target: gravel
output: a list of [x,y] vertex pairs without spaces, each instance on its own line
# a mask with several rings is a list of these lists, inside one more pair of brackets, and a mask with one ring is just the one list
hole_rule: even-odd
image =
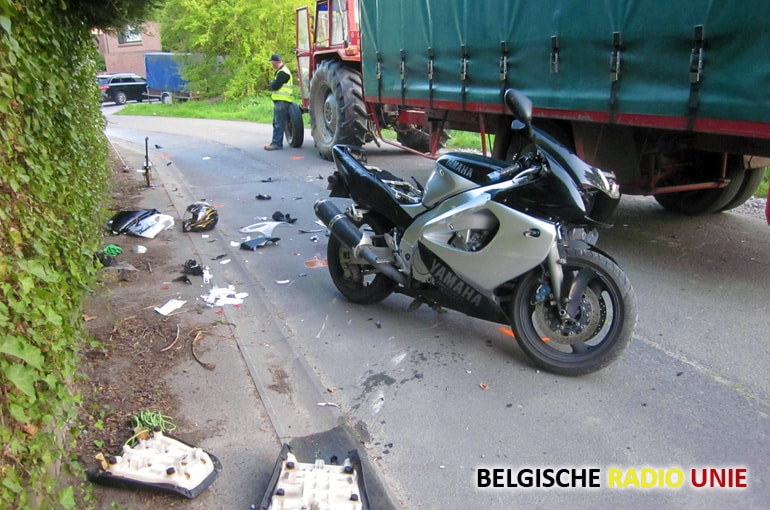
[[745,215],[762,219],[765,219],[765,210],[767,202],[767,198],[760,198],[752,197],[743,204],[729,211],[733,213]]

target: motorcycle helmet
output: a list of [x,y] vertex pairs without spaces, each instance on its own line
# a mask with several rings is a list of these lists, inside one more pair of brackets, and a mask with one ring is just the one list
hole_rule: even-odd
[[209,204],[200,200],[188,206],[182,224],[182,228],[184,232],[201,232],[210,230],[214,228],[218,221],[218,212]]

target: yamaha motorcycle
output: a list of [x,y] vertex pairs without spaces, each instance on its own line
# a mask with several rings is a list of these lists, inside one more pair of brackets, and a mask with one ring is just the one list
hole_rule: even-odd
[[509,325],[519,346],[537,366],[552,372],[572,376],[594,372],[614,362],[630,342],[637,320],[637,300],[629,280],[612,258],[596,247],[597,227],[610,226],[592,217],[592,211],[609,202],[616,205],[621,193],[612,173],[591,167],[549,136],[532,128],[532,102],[523,94],[512,89],[505,92],[505,102],[515,118],[512,127],[519,141],[508,162],[465,153],[449,153],[438,158],[425,186],[411,183],[367,164],[363,149],[339,144],[332,149],[336,170],[329,180],[330,196],[353,199],[343,213],[331,199],[317,200],[314,213],[330,230],[327,255],[330,276],[337,289],[353,303],[375,304],[395,292],[414,297],[410,310],[426,304],[438,310],[448,308],[481,319]]

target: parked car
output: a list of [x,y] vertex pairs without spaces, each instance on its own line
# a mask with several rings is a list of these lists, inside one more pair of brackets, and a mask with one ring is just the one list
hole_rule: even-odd
[[129,100],[135,100],[140,102],[147,98],[147,83],[145,79],[138,75],[131,73],[115,73],[97,76],[101,93],[102,102],[106,102],[111,101],[121,105],[126,103]]

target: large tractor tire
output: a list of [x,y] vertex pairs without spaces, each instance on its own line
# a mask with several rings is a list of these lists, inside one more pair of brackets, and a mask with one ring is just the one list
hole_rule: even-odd
[[367,128],[367,114],[363,98],[361,74],[338,61],[323,61],[316,70],[310,83],[310,104],[309,108],[311,132],[316,147],[322,157],[328,160],[332,160],[332,147],[337,144],[363,146],[366,140]]
[[[738,196],[742,189],[746,173],[741,156],[730,155],[727,162],[726,177],[730,181],[725,187],[708,189],[658,194],[654,195],[655,200],[666,209],[673,212],[689,215],[696,215],[720,212],[729,206]],[[718,153],[690,152],[681,163],[690,165],[690,174],[683,174],[681,180],[670,185],[686,184],[690,182],[700,182],[711,179],[717,179],[720,174],[722,162],[722,155]]]

